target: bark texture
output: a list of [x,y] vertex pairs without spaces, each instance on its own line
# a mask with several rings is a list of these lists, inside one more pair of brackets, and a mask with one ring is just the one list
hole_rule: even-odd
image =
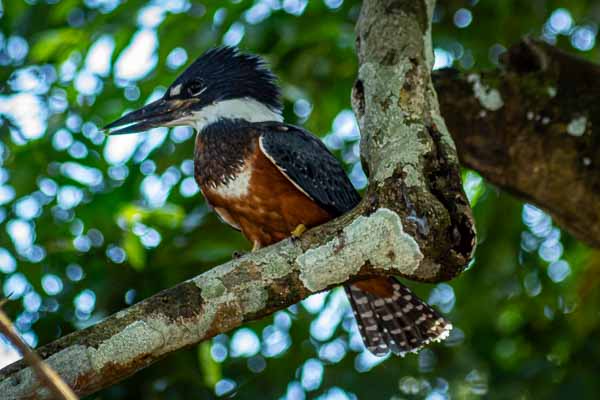
[[430,73],[433,65],[433,55],[431,43],[431,19],[435,3],[431,0],[364,1],[356,30],[356,45],[359,62],[358,78],[353,88],[352,102],[361,130],[361,151],[364,169],[369,177],[365,206],[375,208],[385,205],[401,215],[404,228],[416,239],[424,255],[418,274],[406,277],[411,279],[434,282],[451,279],[463,270],[475,249],[475,233],[471,211],[460,180],[460,170],[454,145],[440,112]]
[[[305,233],[299,240],[288,240],[220,266],[189,281],[179,284],[114,315],[92,327],[69,335],[39,349],[40,354],[80,396],[89,394],[123,379],[174,351],[235,328],[295,303],[311,294],[350,280],[384,274],[392,274],[415,280],[437,282],[454,277],[464,269],[474,250],[475,236],[470,209],[461,185],[457,155],[440,113],[430,75],[432,63],[431,22],[435,0],[366,0],[357,27],[357,45],[360,67],[353,93],[353,102],[363,135],[362,149],[363,165],[370,175],[370,184],[366,196],[356,209],[332,222]],[[49,395],[38,385],[30,368],[19,362],[0,371],[0,391],[6,398],[35,399]]]
[[542,42],[527,39],[508,50],[503,57],[504,69],[478,74],[462,74],[449,70],[435,73],[435,83],[444,117],[454,138],[462,164],[477,171],[492,183],[548,211],[557,223],[580,240],[594,247],[600,246],[600,66],[564,53]]

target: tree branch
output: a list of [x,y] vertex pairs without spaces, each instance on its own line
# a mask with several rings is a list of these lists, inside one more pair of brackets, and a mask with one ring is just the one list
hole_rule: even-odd
[[14,329],[12,322],[2,309],[2,304],[0,304],[0,331],[23,356],[24,361],[28,363],[35,372],[40,382],[44,384],[48,390],[56,399],[69,400],[77,400],[78,398],[71,389],[52,368],[51,368],[34,352],[30,348],[21,338]]
[[504,57],[504,69],[479,74],[460,74],[450,71],[441,71],[435,75],[435,83],[444,117],[453,134],[462,164],[476,170],[491,182],[547,210],[558,224],[580,240],[594,247],[600,247],[600,101],[600,66],[564,53],[544,43],[527,39],[508,50]]
[[[357,47],[360,64],[358,79],[353,90],[353,104],[361,126],[363,166],[370,175],[370,184],[364,199],[355,210],[329,223],[305,233],[299,240],[287,240],[238,260],[234,260],[149,298],[108,318],[95,326],[69,335],[39,349],[39,354],[81,395],[89,394],[123,379],[174,351],[235,328],[295,303],[311,294],[348,281],[375,275],[392,274],[420,281],[440,281],[450,279],[462,271],[472,255],[475,239],[471,213],[460,179],[458,160],[452,141],[440,114],[430,75],[432,65],[431,22],[434,0],[366,0],[357,25]],[[35,384],[30,368],[19,362],[0,371],[0,392],[14,398],[41,398],[43,394]]]
[[[308,232],[299,240],[289,239],[247,256],[219,266],[197,277],[166,290],[120,312],[89,328],[71,334],[39,349],[39,353],[79,395],[84,396],[121,380],[172,352],[263,317],[295,303],[313,293],[321,291],[346,281],[376,274],[411,274],[418,268],[423,256],[415,240],[403,230],[399,216],[391,210],[379,209],[368,217],[362,216],[343,227],[348,221],[347,216],[325,226],[340,233],[334,236],[323,234],[323,229]],[[0,371],[0,391],[5,398],[34,399],[43,398],[45,392],[33,377],[33,371],[22,362],[18,362]]]

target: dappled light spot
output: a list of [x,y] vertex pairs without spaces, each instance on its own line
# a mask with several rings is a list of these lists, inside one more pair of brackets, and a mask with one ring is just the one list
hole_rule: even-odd
[[3,368],[8,365],[21,359],[21,355],[11,343],[6,339],[4,335],[0,334],[0,368]]
[[366,349],[358,354],[355,359],[354,366],[355,370],[362,373],[369,371],[389,358],[391,353],[389,353],[382,357],[375,356]]
[[9,274],[15,272],[16,268],[16,262],[14,258],[8,250],[0,247],[0,272],[5,274]]
[[440,283],[431,290],[428,302],[429,304],[438,306],[440,310],[444,313],[449,313],[453,308],[455,304],[456,300],[453,288],[449,285],[444,283]]
[[102,172],[96,168],[88,167],[84,165],[74,162],[67,162],[61,165],[61,173],[65,176],[81,184],[88,186],[96,186],[101,184],[103,180]]
[[77,159],[82,159],[88,156],[88,148],[83,142],[76,140],[71,145],[68,150],[69,155],[74,158]]
[[29,45],[27,41],[23,37],[15,35],[7,38],[5,47],[8,58],[3,64],[9,64],[7,63],[17,64],[21,62],[27,56],[29,49]]
[[124,298],[125,304],[130,305],[132,305],[135,301],[135,300],[137,293],[135,289],[130,289],[125,293]]
[[155,5],[148,5],[141,8],[138,12],[137,22],[140,27],[147,29],[152,29],[157,27],[161,24],[165,17],[165,12],[166,10],[159,6]]
[[219,396],[223,396],[232,392],[236,389],[237,385],[236,382],[230,379],[220,379],[216,384],[214,390],[216,395]]
[[172,50],[167,57],[166,61],[167,65],[170,69],[175,70],[182,66],[186,63],[188,59],[188,55],[186,49],[179,47],[177,47]]
[[4,297],[12,299],[16,299],[21,297],[27,291],[30,286],[24,274],[20,273],[14,273],[4,280],[3,289]]
[[18,135],[12,134],[11,136],[14,142],[18,144],[24,144],[26,141],[40,138],[45,132],[47,125],[47,110],[41,99],[36,95],[26,92],[23,92],[11,95],[0,95],[0,115],[4,115],[12,121],[18,130]]
[[307,119],[312,111],[312,104],[307,100],[302,98],[297,100],[294,103],[293,109],[295,114],[299,117],[301,121],[303,121]]
[[584,51],[588,51],[593,49],[595,45],[596,38],[597,32],[597,27],[590,25],[585,25],[576,28],[571,36],[571,42],[572,46],[579,50]]
[[312,295],[301,301],[301,303],[306,310],[311,313],[314,314],[318,312],[323,308],[328,292],[321,292]]
[[337,363],[341,361],[345,357],[347,349],[346,348],[346,343],[342,339],[338,338],[330,342],[322,345],[319,349],[319,357],[320,359],[329,363]]
[[37,293],[33,291],[29,291],[23,298],[23,305],[26,311],[31,312],[36,312],[40,309],[42,302],[41,296]]
[[310,327],[311,336],[316,339],[322,341],[330,340],[341,321],[344,315],[344,311],[348,309],[348,303],[344,292],[339,290],[334,290],[329,297],[326,305],[321,310],[317,318],[312,321]]
[[456,11],[453,18],[454,24],[459,28],[464,28],[468,27],[471,23],[473,19],[473,17],[471,11],[465,8],[461,8]]
[[85,275],[83,270],[81,266],[73,263],[74,264],[69,264],[66,268],[66,274],[68,278],[68,279],[74,282],[78,282],[82,280],[83,279]]
[[345,0],[325,0],[325,3],[327,7],[334,10],[340,8],[342,5],[344,1]]
[[268,1],[262,1],[257,2],[244,13],[245,20],[250,24],[257,24],[261,22],[267,18],[271,15],[271,7]]
[[302,387],[307,391],[311,391],[315,390],[319,388],[322,382],[323,377],[324,369],[322,362],[316,359],[308,359],[304,364],[302,368],[301,381]]
[[106,250],[106,254],[111,261],[118,264],[123,263],[126,259],[126,255],[125,251],[121,247],[114,245],[109,245]]
[[573,20],[571,15],[569,11],[563,8],[560,8],[553,11],[548,21],[548,26],[554,33],[559,34],[568,34],[571,29],[573,24]]
[[85,69],[94,74],[105,77],[109,74],[111,67],[111,57],[115,47],[115,45],[113,37],[109,35],[102,35],[95,41],[89,49],[85,61]]
[[555,283],[559,283],[563,281],[571,274],[571,270],[570,266],[568,262],[564,260],[560,260],[554,262],[549,265],[547,273],[550,279]]
[[261,354],[267,358],[279,356],[287,350],[292,344],[290,336],[288,332],[280,329],[272,325],[269,325],[262,330],[262,339]]
[[419,371],[423,373],[429,373],[434,370],[437,363],[437,358],[436,354],[433,350],[428,348],[423,348],[418,354],[418,363]]
[[254,373],[259,373],[264,371],[267,365],[265,358],[260,355],[259,355],[252,357],[247,360],[247,365],[248,369]]
[[103,154],[106,161],[111,164],[122,164],[128,161],[134,153],[138,145],[140,138],[138,134],[131,134],[129,135],[125,135],[109,136],[106,141]]
[[8,203],[12,201],[15,197],[15,191],[13,187],[8,185],[1,185],[0,188],[0,205],[3,205]]
[[360,138],[360,134],[357,123],[356,118],[353,112],[348,109],[340,112],[335,118],[332,125],[333,132],[344,140],[349,141],[357,140]]
[[142,29],[133,36],[129,45],[119,56],[115,64],[115,77],[120,80],[138,80],[144,77],[153,69],[157,62],[156,49],[158,45],[158,39],[155,31],[147,29]]
[[294,15],[299,16],[303,14],[308,2],[308,0],[283,0],[283,9],[288,13]]
[[471,393],[475,395],[482,396],[488,394],[488,385],[486,376],[478,370],[474,369],[466,376],[465,380]]
[[259,352],[260,348],[260,341],[257,335],[251,330],[247,328],[243,328],[236,331],[232,336],[230,342],[230,353],[232,357],[251,357],[255,355]]
[[234,22],[228,30],[223,37],[223,44],[230,46],[236,46],[240,43],[244,36],[245,32],[245,28],[243,24],[239,22]]
[[14,219],[7,222],[6,229],[12,240],[17,250],[21,253],[25,252],[34,243],[35,237],[34,225],[30,222],[24,220],[18,219]]
[[95,292],[89,289],[85,289],[75,296],[73,303],[76,309],[82,313],[88,314],[92,312],[95,308],[96,301],[96,297]]
[[292,324],[292,320],[287,312],[283,311],[279,311],[275,313],[273,320],[274,324],[278,329],[285,330],[289,330]]
[[15,202],[14,209],[15,214],[20,218],[27,220],[33,219],[39,217],[41,214],[41,206],[38,200],[33,196],[25,196]]
[[436,70],[451,67],[454,62],[454,58],[452,53],[442,48],[437,48],[437,46],[434,50],[434,64],[433,69]]
[[52,274],[45,274],[42,278],[41,283],[44,290],[47,294],[53,296],[58,294],[62,292],[63,288],[63,283],[61,278],[56,275]]
[[180,192],[182,196],[187,197],[192,197],[196,195],[199,191],[199,188],[195,179],[196,178],[190,177],[186,177],[188,178],[183,179],[180,186]]
[[33,348],[37,347],[38,339],[38,337],[36,333],[32,331],[28,331],[26,332],[22,332],[21,335],[22,339],[32,348]]
[[292,381],[288,383],[286,392],[285,396],[285,400],[304,400],[305,398],[305,393],[303,388],[299,381]]
[[60,129],[54,133],[52,141],[53,147],[57,150],[62,151],[60,150],[65,150],[69,148],[73,142],[73,136],[68,130],[64,129]]
[[222,362],[227,358],[228,354],[228,350],[226,346],[222,343],[213,343],[211,347],[211,357],[217,362]]
[[539,278],[537,271],[534,271],[529,273],[524,277],[523,281],[523,285],[527,293],[530,297],[534,297],[540,294],[542,290],[542,284]]
[[75,186],[69,185],[65,185],[58,190],[57,201],[58,205],[63,209],[67,210],[77,207],[83,199],[83,191]]
[[117,166],[112,166],[108,168],[108,175],[114,180],[118,181],[122,181],[126,179],[129,174],[129,170],[127,166],[125,165],[115,165]]

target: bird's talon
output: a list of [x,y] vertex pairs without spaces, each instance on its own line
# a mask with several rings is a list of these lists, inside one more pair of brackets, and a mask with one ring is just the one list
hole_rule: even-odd
[[306,226],[303,224],[299,224],[291,233],[292,237],[297,239],[298,238],[307,230]]

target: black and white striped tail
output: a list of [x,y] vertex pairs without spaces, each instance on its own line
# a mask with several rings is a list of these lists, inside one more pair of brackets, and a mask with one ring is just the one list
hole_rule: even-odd
[[441,341],[447,338],[453,325],[429,305],[417,297],[406,287],[393,278],[377,278],[389,280],[388,284],[393,288],[393,294],[385,298],[361,289],[354,285],[346,285],[345,289],[351,303],[361,336],[365,345],[370,352],[378,356],[386,355],[390,351],[397,355],[403,356],[408,352],[415,352],[427,344],[432,342]]

